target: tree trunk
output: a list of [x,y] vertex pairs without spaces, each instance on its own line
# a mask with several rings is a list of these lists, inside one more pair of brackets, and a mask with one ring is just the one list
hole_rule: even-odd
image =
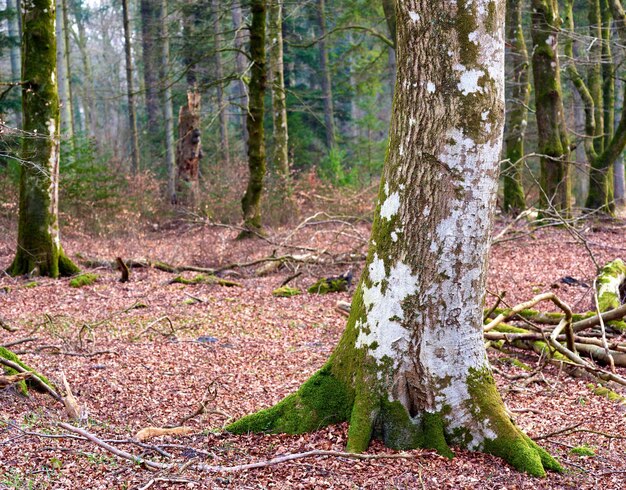
[[22,68],[22,79],[25,83],[22,88],[22,111],[24,119],[24,132],[37,133],[39,138],[23,138],[22,159],[29,164],[21,165],[18,235],[18,245],[16,255],[8,271],[12,275],[32,273],[53,277],[75,274],[79,270],[64,253],[60,242],[58,223],[59,125],[59,102],[56,83],[56,52],[55,19],[56,12],[54,0],[39,0],[23,3]]
[[140,161],[139,152],[139,144],[137,127],[136,112],[133,83],[133,69],[131,49],[131,40],[129,20],[128,0],[122,0],[123,14],[124,43],[125,49],[126,75],[128,109],[131,150],[132,172],[136,174],[139,170]]
[[220,142],[223,161],[226,166],[230,168],[230,149],[228,127],[228,120],[227,105],[224,95],[224,78],[221,54],[221,45],[222,41],[221,36],[220,13],[220,0],[211,0],[211,5],[214,17],[213,27],[214,31],[215,65],[215,71],[217,98],[220,128]]
[[393,42],[395,47],[396,41],[396,30],[397,32],[396,23],[396,0],[382,0],[383,9],[385,16],[386,21],[390,35],[390,38]]
[[67,91],[68,109],[70,118],[71,136],[72,139],[71,144],[72,149],[75,149],[74,141],[73,139],[76,134],[76,128],[77,128],[74,109],[75,105],[74,103],[72,74],[71,65],[71,47],[69,34],[70,28],[68,14],[68,0],[61,0],[63,23],[63,29],[64,63],[67,82]]
[[251,75],[249,86],[249,108],[247,117],[248,145],[248,155],[249,177],[247,188],[242,200],[244,226],[248,231],[241,234],[242,238],[254,233],[259,233],[262,229],[260,204],[266,170],[266,157],[265,138],[263,121],[264,117],[264,98],[266,86],[266,57],[265,48],[266,34],[265,30],[266,16],[266,0],[251,0],[252,21],[250,28],[250,58],[252,62]]
[[502,169],[504,184],[503,208],[505,212],[518,213],[526,208],[525,196],[522,181],[522,170],[524,166],[524,141],[527,124],[528,108],[530,97],[529,72],[529,60],[525,42],[522,20],[522,9],[523,3],[519,0],[507,0],[506,23],[506,29],[509,48],[506,59],[510,67],[510,74],[506,79],[508,83],[507,98],[510,102],[510,109],[506,112],[505,157]]
[[[58,88],[61,116],[61,131],[63,136],[71,143],[74,137],[72,118],[72,101],[70,96],[70,92],[65,55],[64,28],[63,15],[63,0],[56,0],[56,21],[55,25],[57,42],[56,47],[56,59],[58,82]],[[70,155],[73,155],[73,148],[70,148]]]
[[[21,71],[20,62],[20,32],[18,18],[20,14],[18,9],[16,0],[7,0],[7,8],[13,13],[8,19],[8,33],[12,43],[10,48],[11,78],[14,82],[20,81]],[[17,108],[14,115],[16,128],[22,128],[22,117],[21,112]]]
[[143,73],[145,91],[146,109],[148,120],[148,133],[157,139],[161,129],[160,121],[163,116],[159,94],[159,76],[161,72],[159,68],[162,49],[159,49],[159,43],[160,35],[159,31],[160,23],[160,0],[140,0],[141,27],[142,33]]
[[199,162],[202,156],[201,141],[200,116],[201,96],[196,90],[189,90],[187,94],[187,104],[181,107],[179,114],[178,129],[178,138],[176,162],[177,171],[176,180],[176,203],[193,209],[197,207],[199,198]]
[[233,1],[232,15],[233,25],[236,32],[234,42],[237,51],[235,55],[236,69],[239,77],[235,84],[234,97],[236,102],[240,107],[240,115],[241,127],[244,144],[244,153],[247,153],[248,135],[247,125],[248,109],[248,93],[246,85],[243,79],[245,73],[247,69],[247,61],[244,52],[245,46],[245,39],[243,19],[240,0]]
[[560,23],[557,0],[532,0],[531,31],[533,43],[533,54],[532,58],[538,138],[538,153],[542,154],[540,176],[541,192],[540,207],[545,210],[553,209],[565,216],[569,216],[571,205],[571,186],[569,156],[570,151],[566,125],[565,124],[558,52],[558,31]]
[[96,116],[95,99],[93,95],[95,88],[89,53],[87,45],[87,37],[85,25],[86,19],[86,13],[85,8],[82,4],[74,6],[74,16],[78,30],[77,43],[81,56],[81,61],[83,72],[83,97],[85,112],[85,132],[90,138],[95,138],[96,128]]
[[[171,204],[176,202],[176,169],[175,150],[172,93],[171,85],[169,76],[165,80],[164,87],[165,144],[166,148],[166,166],[168,178],[167,195],[168,200]],[[162,51],[161,66],[165,73],[169,75],[170,67],[170,48],[168,22],[168,11],[167,0],[162,0],[160,12],[161,16]]]
[[329,63],[328,50],[326,40],[327,33],[326,26],[325,0],[317,0],[317,20],[320,39],[318,43],[322,93],[324,112],[324,116],[326,140],[326,146],[330,150],[335,149],[336,138],[334,118],[334,109],[331,77]]
[[269,20],[270,62],[273,114],[272,112],[274,132],[273,165],[278,175],[280,181],[279,186],[280,193],[284,197],[291,195],[290,173],[288,147],[288,126],[285,85],[284,81],[283,48],[282,18],[283,0],[270,0]]
[[397,11],[398,82],[391,125],[389,149],[382,176],[366,267],[354,297],[346,330],[328,362],[297,391],[273,407],[241,419],[227,428],[234,432],[262,431],[300,433],[349,419],[348,450],[365,451],[372,437],[379,437],[392,448],[430,447],[451,456],[450,444],[500,455],[517,468],[538,476],[560,467],[550,456],[513,425],[498,394],[484,349],[482,323],[487,260],[498,177],[498,166],[504,117],[503,37],[504,1],[477,0],[471,3],[460,1],[452,9],[449,0],[400,0]]

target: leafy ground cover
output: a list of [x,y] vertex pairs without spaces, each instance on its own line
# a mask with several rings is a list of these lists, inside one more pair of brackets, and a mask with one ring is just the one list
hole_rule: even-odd
[[[0,317],[17,331],[0,330],[0,345],[31,338],[13,347],[25,361],[58,382],[63,371],[81,404],[86,405],[87,429],[103,439],[128,440],[141,428],[174,426],[196,411],[200,402],[206,400],[205,412],[184,422],[196,431],[191,435],[153,439],[147,443],[171,454],[176,462],[193,461],[213,465],[232,466],[315,449],[344,451],[347,428],[345,424],[300,436],[270,435],[233,436],[219,430],[227,421],[276,402],[295,389],[324,363],[340,336],[346,318],[335,309],[337,300],[349,301],[354,285],[346,292],[275,297],[272,292],[298,273],[288,284],[304,291],[319,278],[335,276],[350,270],[358,277],[369,224],[325,217],[320,224],[274,230],[268,240],[236,241],[237,229],[202,225],[175,224],[101,238],[65,229],[64,247],[75,260],[145,259],[209,269],[289,254],[299,260],[277,269],[262,262],[246,267],[228,267],[219,274],[244,286],[227,288],[213,283],[170,283],[176,275],[150,267],[132,269],[129,282],[119,283],[120,273],[103,264],[83,268],[99,277],[93,284],[73,289],[67,280],[0,277]],[[593,393],[586,378],[573,378],[554,365],[548,365],[532,384],[523,376],[540,361],[535,354],[515,352],[515,360],[509,352],[489,351],[500,391],[517,424],[562,462],[567,471],[538,480],[516,472],[496,457],[457,450],[452,461],[425,451],[410,451],[407,459],[354,460],[341,457],[314,457],[246,471],[214,473],[187,470],[156,472],[116,457],[87,441],[57,436],[68,433],[56,424],[66,419],[61,406],[49,397],[33,393],[26,399],[11,389],[0,391],[0,488],[98,489],[103,488],[392,488],[403,489],[624,488],[626,480],[626,452],[625,405]],[[587,247],[601,264],[626,255],[623,222],[593,223],[581,231],[588,246],[562,228],[532,232],[520,225],[514,240],[502,241],[493,248],[490,265],[489,291],[506,294],[507,304],[528,300],[539,292],[554,291],[576,311],[590,311],[593,299],[587,286],[560,282],[566,275],[590,285],[596,272]],[[0,268],[8,267],[15,249],[14,227],[0,222]],[[115,447],[159,461],[168,461],[151,447],[117,442]],[[373,443],[367,454],[393,454],[379,443]],[[185,272],[191,280],[197,273]]]

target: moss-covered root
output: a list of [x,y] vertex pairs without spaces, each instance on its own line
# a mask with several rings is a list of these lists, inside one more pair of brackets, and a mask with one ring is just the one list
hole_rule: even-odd
[[[0,347],[0,357],[19,365],[24,370],[34,373],[41,381],[49,386],[54,389],[54,385],[45,377],[32,368],[21,361],[18,356],[11,351],[3,347]],[[22,393],[26,395],[28,391],[28,386],[40,392],[45,393],[48,392],[40,386],[33,380],[27,380],[18,382],[18,388]],[[19,371],[7,366],[1,365],[7,375],[11,375],[18,374]]]
[[272,407],[244,417],[226,427],[228,431],[239,434],[252,432],[257,433],[261,432],[298,434],[313,431],[328,425],[345,421],[349,418],[352,402],[349,392],[343,384],[335,378],[331,372],[330,365],[327,364],[302,385],[297,392],[288,396],[276,405]]
[[496,436],[484,438],[482,451],[500,457],[517,469],[534,476],[545,476],[546,470],[561,472],[562,468],[556,460],[514,425],[506,413],[503,402],[498,392],[492,376],[488,369],[473,373],[468,382],[468,386],[473,405],[473,415],[477,420],[487,424],[488,429]]

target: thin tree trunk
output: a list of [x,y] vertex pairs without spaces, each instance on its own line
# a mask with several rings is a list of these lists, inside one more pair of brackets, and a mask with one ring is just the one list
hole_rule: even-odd
[[[65,55],[64,30],[63,13],[63,0],[56,0],[56,24],[55,22],[57,44],[56,42],[56,59],[61,116],[61,131],[64,137],[71,143],[74,137],[72,119],[72,101],[70,96],[70,92]],[[70,147],[70,158],[73,153],[73,148]]]
[[123,14],[124,44],[125,49],[126,77],[130,137],[132,169],[133,173],[138,173],[140,164],[139,149],[139,141],[137,127],[135,99],[133,84],[133,67],[131,51],[131,36],[129,22],[128,0],[122,0]]
[[237,51],[235,55],[236,69],[239,77],[234,86],[235,87],[234,96],[236,102],[240,107],[240,115],[241,127],[244,144],[244,153],[248,153],[248,141],[249,137],[247,127],[248,107],[249,100],[247,88],[243,78],[247,68],[247,61],[244,53],[245,45],[245,39],[243,19],[240,0],[235,0],[233,3],[232,13],[233,25],[236,32],[234,43]]
[[326,26],[325,0],[317,0],[317,19],[319,35],[319,43],[318,41],[322,93],[324,112],[324,116],[326,140],[326,145],[329,150],[335,149],[336,137],[334,115],[334,110],[331,75],[330,72],[328,50],[326,40],[327,31]]
[[504,211],[516,213],[526,208],[525,195],[522,183],[522,170],[524,166],[524,141],[527,124],[528,108],[530,98],[529,71],[529,60],[525,42],[522,20],[522,10],[523,2],[519,0],[507,0],[506,26],[508,47],[508,56],[504,59],[508,61],[510,73],[507,79],[507,102],[511,105],[506,114],[505,137],[505,157],[502,168],[502,172],[504,183],[504,193],[503,207]]
[[[20,32],[18,19],[20,14],[18,9],[16,0],[7,0],[7,8],[13,13],[8,19],[8,33],[10,38],[13,42],[10,48],[11,76],[13,82],[20,81],[21,73],[20,60]],[[22,128],[22,115],[20,110],[16,109],[14,114],[15,120],[15,124],[18,128]]]
[[288,149],[288,129],[286,97],[284,78],[282,18],[283,0],[270,0],[269,21],[270,57],[271,85],[272,89],[273,123],[274,132],[273,165],[276,170],[280,180],[280,191],[283,196],[291,196],[290,171]]
[[43,0],[36,2],[23,3],[22,70],[22,104],[25,132],[38,133],[38,138],[23,138],[22,159],[29,164],[21,166],[17,254],[8,270],[11,275],[34,274],[54,277],[75,274],[79,269],[65,256],[60,242],[58,222],[59,131],[59,102],[55,75],[57,66],[55,26],[56,9],[54,0]]
[[176,203],[192,209],[197,207],[199,199],[199,162],[202,157],[200,119],[201,95],[191,86],[187,93],[187,104],[182,106],[179,113],[176,173]]
[[[172,92],[170,78],[168,75],[164,82],[164,104],[165,126],[166,166],[168,178],[167,196],[170,203],[176,203],[176,167],[175,152],[174,129],[172,98]],[[170,47],[168,23],[168,11],[167,0],[162,0],[160,12],[161,18],[162,50],[161,65],[165,73],[169,75],[170,69]]]
[[217,100],[220,128],[220,139],[222,156],[224,164],[230,168],[230,150],[228,126],[228,119],[227,104],[224,95],[224,89],[223,80],[224,78],[221,54],[221,45],[222,41],[221,37],[220,12],[220,0],[211,0],[213,14],[214,16],[213,26],[214,30],[215,64],[215,69]]
[[160,61],[162,49],[158,40],[160,36],[159,32],[160,22],[160,0],[140,0],[141,27],[142,33],[143,74],[145,93],[146,110],[148,121],[148,131],[151,136],[150,140],[155,140],[159,135],[161,128],[160,121],[163,116],[161,103],[159,95],[159,89]]
[[[73,86],[71,64],[71,47],[69,34],[70,28],[68,16],[68,0],[61,0],[62,7],[63,27],[63,37],[65,70],[67,82],[67,97],[69,104],[68,110],[69,110],[71,131],[72,139],[76,134],[76,130],[77,126],[75,121]],[[74,141],[72,141],[72,147],[74,150]]]
[[533,43],[533,54],[532,58],[538,139],[538,152],[542,155],[540,175],[541,192],[540,205],[543,210],[554,209],[562,215],[569,216],[571,205],[571,186],[569,157],[570,151],[566,125],[565,124],[558,52],[558,31],[560,23],[557,0],[532,0],[531,31]]
[[[450,457],[449,444],[499,455],[517,468],[537,476],[561,467],[513,424],[496,389],[483,344],[482,320],[490,236],[495,204],[504,113],[503,47],[504,1],[459,2],[453,10],[448,0],[399,0],[397,14],[398,89],[395,95],[389,149],[383,172],[366,265],[353,301],[347,328],[328,362],[295,392],[271,408],[245,417],[226,428],[234,432],[277,432],[300,433],[348,420],[348,451],[364,452],[373,437],[381,438],[387,446],[398,449],[422,447],[433,448]],[[473,34],[468,40],[467,25]]]
[[243,238],[262,231],[261,214],[261,209],[260,205],[266,168],[266,155],[264,125],[264,100],[266,85],[266,55],[265,51],[266,33],[266,0],[251,0],[252,21],[250,28],[250,58],[252,62],[251,76],[249,86],[249,109],[247,118],[249,179],[246,191],[242,199],[244,226],[248,231],[241,234]]
[[85,132],[90,138],[95,138],[96,122],[95,113],[96,115],[95,99],[93,95],[95,88],[89,53],[87,45],[87,37],[85,25],[86,17],[84,8],[81,4],[80,6],[75,6],[74,15],[78,31],[77,42],[81,56],[81,61],[83,72],[83,96],[85,112]]
[[390,39],[396,44],[396,30],[397,32],[396,23],[396,0],[382,0],[383,9],[385,16],[386,21],[390,35]]

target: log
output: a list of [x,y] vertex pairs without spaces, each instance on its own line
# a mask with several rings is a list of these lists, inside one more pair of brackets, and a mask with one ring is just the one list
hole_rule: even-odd
[[621,259],[617,259],[603,266],[595,281],[595,285],[599,311],[604,312],[618,308],[622,305],[621,296],[622,286],[626,278],[626,265]]

